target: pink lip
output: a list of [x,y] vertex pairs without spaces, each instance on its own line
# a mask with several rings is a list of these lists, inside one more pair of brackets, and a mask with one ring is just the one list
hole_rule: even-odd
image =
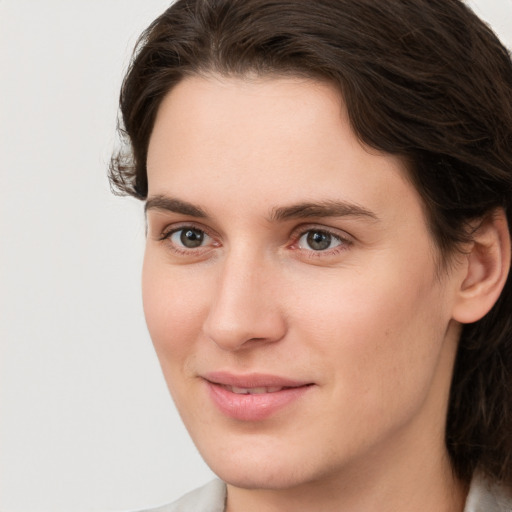
[[[269,417],[301,397],[311,388],[313,383],[293,380],[272,375],[258,374],[236,375],[225,372],[213,372],[202,376],[207,385],[210,397],[219,410],[225,415],[231,418],[243,421],[261,421]],[[277,391],[254,394],[242,394],[231,391],[228,387],[247,388],[284,388]]]

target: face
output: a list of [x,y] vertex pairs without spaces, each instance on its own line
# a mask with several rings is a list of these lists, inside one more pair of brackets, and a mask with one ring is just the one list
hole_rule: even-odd
[[147,242],[143,274],[143,301],[149,329],[172,397],[197,447],[211,468],[228,483],[245,488],[284,489],[367,471],[389,470],[390,458],[442,458],[446,405],[458,331],[452,317],[457,275],[436,273],[436,250],[428,230],[420,198],[408,179],[401,159],[364,147],[352,132],[340,94],[327,83],[289,78],[248,79],[194,76],[183,81],[171,91],[161,104],[149,145],[148,163]]

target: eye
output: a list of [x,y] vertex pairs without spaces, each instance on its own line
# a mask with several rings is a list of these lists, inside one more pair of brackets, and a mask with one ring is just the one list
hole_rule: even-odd
[[191,227],[185,227],[174,231],[167,235],[168,239],[177,247],[182,247],[188,249],[194,249],[200,247],[209,242],[210,238],[205,232],[199,229]]
[[342,244],[341,238],[326,231],[318,230],[310,230],[302,234],[297,243],[298,249],[303,249],[317,251],[324,251],[338,247]]

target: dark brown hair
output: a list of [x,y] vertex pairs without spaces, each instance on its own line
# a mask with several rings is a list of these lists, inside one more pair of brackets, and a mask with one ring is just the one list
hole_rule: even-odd
[[[122,132],[128,145],[111,159],[110,178],[114,190],[143,199],[147,196],[146,160],[149,141],[159,104],[170,89],[188,75],[214,72],[226,75],[265,74],[289,74],[319,78],[336,84],[343,95],[355,133],[367,144],[382,151],[403,156],[410,164],[410,177],[423,199],[431,231],[444,259],[468,237],[468,223],[503,208],[512,227],[512,67],[510,55],[490,29],[460,0],[178,0],[143,33],[121,91]],[[512,487],[512,284],[510,276],[501,296],[491,312],[478,322],[464,326],[455,366],[447,421],[446,442],[456,474],[467,481],[476,467]]]

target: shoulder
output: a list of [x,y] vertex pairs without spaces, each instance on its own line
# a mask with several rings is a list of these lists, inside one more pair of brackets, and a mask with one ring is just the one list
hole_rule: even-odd
[[464,512],[512,512],[512,492],[504,486],[490,480],[480,473],[477,472],[473,477],[468,495]]
[[173,503],[159,507],[140,511],[142,512],[223,512],[225,507],[226,491],[226,485],[221,481],[217,479],[205,485],[188,493]]

